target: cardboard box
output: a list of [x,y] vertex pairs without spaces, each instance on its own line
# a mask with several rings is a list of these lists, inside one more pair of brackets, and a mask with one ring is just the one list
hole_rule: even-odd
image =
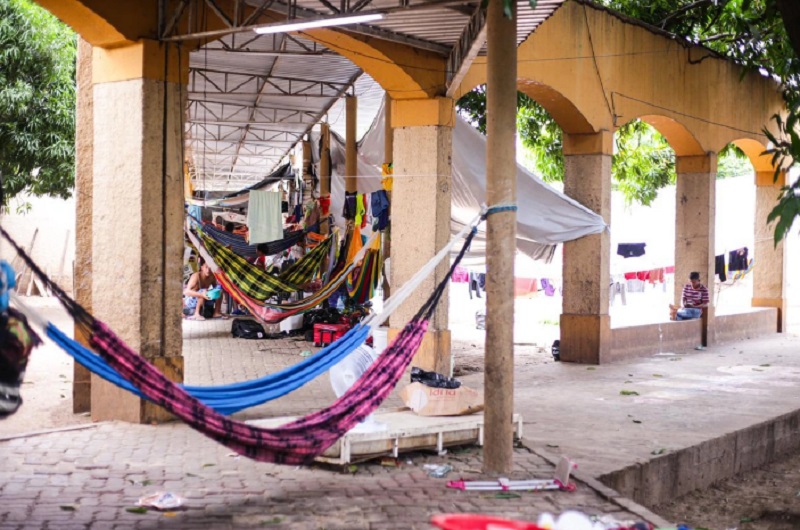
[[401,389],[400,396],[406,406],[419,415],[426,416],[451,416],[471,414],[484,410],[483,396],[480,392],[462,385],[457,389],[446,389],[430,387],[418,382],[414,382]]

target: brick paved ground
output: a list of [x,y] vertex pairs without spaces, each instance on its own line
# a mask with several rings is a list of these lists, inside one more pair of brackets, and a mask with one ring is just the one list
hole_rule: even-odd
[[[156,426],[144,426],[113,422],[80,427],[75,430],[12,438],[0,442],[0,529],[34,528],[51,529],[90,528],[207,528],[388,529],[430,528],[428,522],[432,514],[455,512],[485,513],[534,521],[544,510],[557,513],[573,508],[592,514],[611,514],[622,519],[642,519],[610,499],[580,481],[577,492],[522,493],[518,498],[498,498],[495,493],[460,492],[444,488],[447,478],[481,479],[481,449],[474,447],[452,450],[443,457],[428,452],[403,455],[401,468],[383,467],[378,463],[360,464],[354,474],[328,467],[293,468],[257,463],[233,456],[228,450],[179,423]],[[231,339],[229,321],[184,322],[186,382],[192,384],[216,384],[257,377],[297,362],[310,343],[289,339],[250,341]],[[236,415],[238,419],[304,414],[330,403],[335,398],[325,375],[288,396]],[[164,490],[183,496],[187,502],[184,511],[165,514],[153,512],[138,514],[127,511],[142,496]],[[522,446],[516,450],[514,479],[551,478],[554,465]],[[455,469],[446,479],[430,478],[422,468],[424,463],[450,463]],[[463,378],[466,383],[479,386],[480,374]],[[393,395],[384,406],[397,407],[401,402]]]
[[[476,478],[481,465],[479,448],[470,448],[443,457],[419,453],[404,456],[402,467],[392,468],[374,464],[361,464],[353,475],[330,468],[296,468],[254,463],[248,459],[232,457],[227,450],[177,423],[156,427],[110,423],[80,430],[11,440],[2,444],[3,459],[0,463],[0,529],[30,528],[60,529],[77,528],[239,528],[256,527],[312,529],[351,529],[426,528],[431,514],[454,512],[477,512],[530,520],[543,511],[560,512],[571,507],[593,514],[613,514],[619,518],[635,517],[580,483],[577,492],[521,493],[518,498],[501,499],[494,493],[462,492],[445,489],[445,479],[429,478],[421,465],[430,462],[449,462],[455,469],[449,478]],[[155,512],[140,514],[127,512],[141,496],[166,489],[186,498],[186,511],[166,515]],[[539,456],[521,448],[516,451],[514,478],[550,477],[553,466]]]

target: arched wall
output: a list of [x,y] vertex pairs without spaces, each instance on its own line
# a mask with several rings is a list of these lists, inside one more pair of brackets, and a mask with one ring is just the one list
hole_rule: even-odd
[[[784,110],[784,105],[777,83],[752,72],[741,77],[741,68],[699,47],[686,47],[672,39],[627,21],[603,9],[573,0],[566,3],[521,44],[518,50],[518,77],[528,83],[546,85],[570,101],[595,131],[612,131],[634,118],[658,115],[681,125],[697,143],[679,140],[673,132],[671,123],[659,122],[657,128],[668,133],[679,156],[718,151],[730,142],[742,138],[765,142],[761,127],[772,127],[771,116]],[[457,90],[456,98],[486,81],[486,57],[478,57]]]

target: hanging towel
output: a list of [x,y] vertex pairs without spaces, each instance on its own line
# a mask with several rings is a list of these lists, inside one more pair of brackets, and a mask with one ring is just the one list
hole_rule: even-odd
[[637,257],[641,256],[645,254],[645,249],[646,243],[620,243],[618,246],[617,254],[625,258],[633,257]]
[[718,275],[721,282],[725,282],[727,279],[725,265],[725,255],[723,254],[715,257],[715,274]]
[[261,190],[252,190],[249,197],[247,222],[249,231],[249,244],[255,245],[279,240],[283,238],[283,231],[281,209],[281,193]]

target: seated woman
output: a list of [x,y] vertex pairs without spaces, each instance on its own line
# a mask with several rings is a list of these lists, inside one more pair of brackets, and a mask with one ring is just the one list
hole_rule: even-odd
[[221,312],[221,304],[222,300],[220,296],[214,300],[208,296],[207,292],[213,287],[217,287],[217,282],[208,265],[200,258],[200,270],[191,276],[184,290],[184,305],[183,312],[188,320],[207,320],[203,313],[211,313],[211,318],[217,319],[226,318]]

